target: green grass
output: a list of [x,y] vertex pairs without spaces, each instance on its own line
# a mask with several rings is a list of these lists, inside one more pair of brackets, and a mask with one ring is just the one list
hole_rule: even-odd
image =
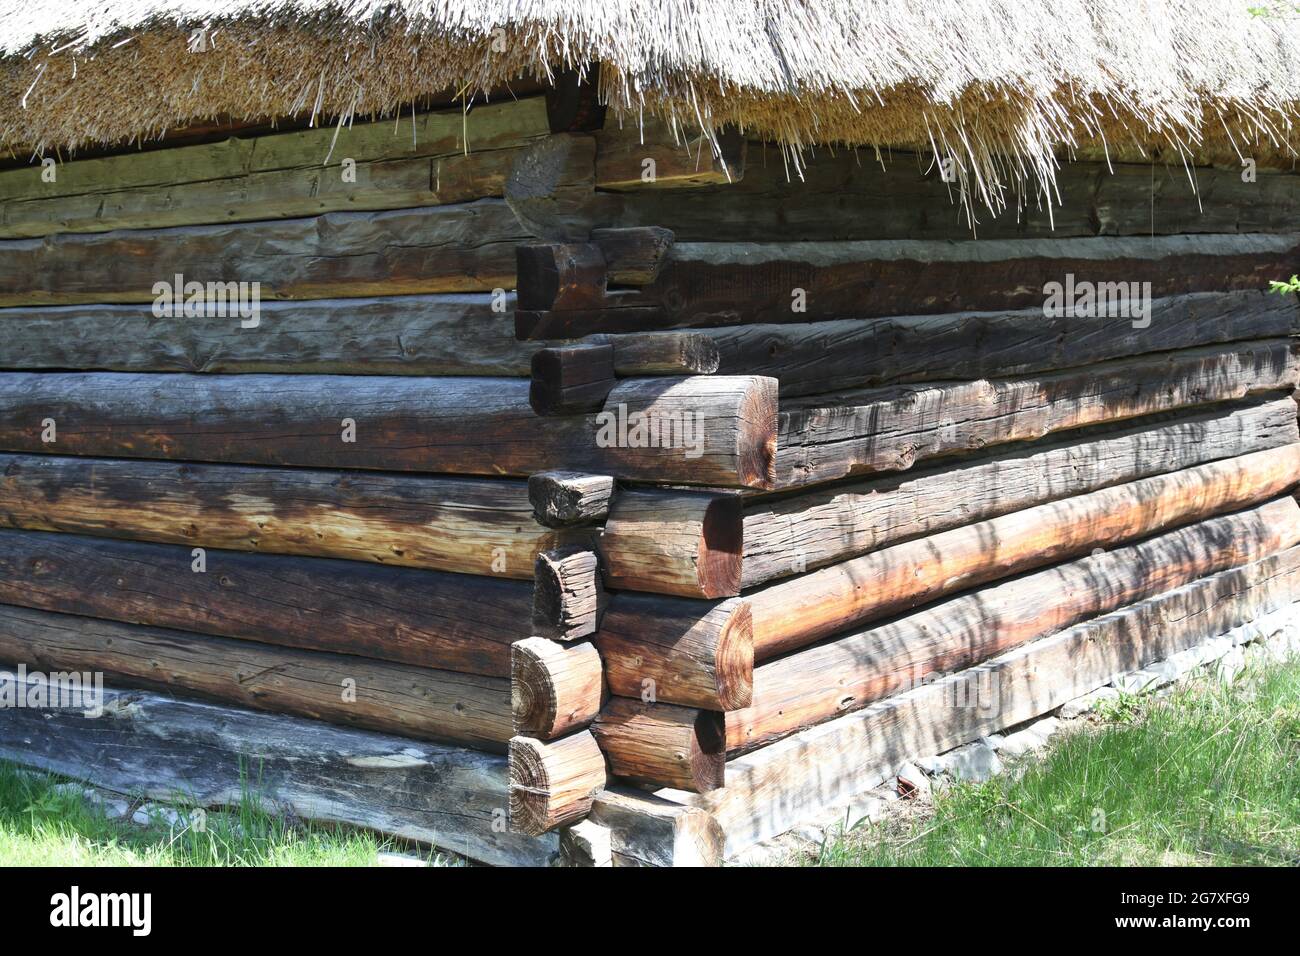
[[262,810],[251,792],[237,810],[196,815],[179,807],[197,826],[173,825],[159,818],[147,826],[107,817],[103,810],[77,792],[60,792],[61,777],[29,775],[8,764],[0,763],[0,866],[374,866],[381,851],[417,855],[438,866],[452,861],[423,849],[371,833],[286,819]]
[[1100,712],[1098,726],[1066,734],[1045,753],[1026,758],[1017,770],[981,784],[957,785],[937,798],[932,813],[913,812],[828,837],[819,854],[793,861],[805,865],[1037,866],[1042,865],[1294,865],[1300,862],[1300,662],[1247,671],[1229,687],[1203,678],[1163,698],[1123,697]]

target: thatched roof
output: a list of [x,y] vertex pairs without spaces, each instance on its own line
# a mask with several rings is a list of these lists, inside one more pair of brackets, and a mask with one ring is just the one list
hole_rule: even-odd
[[[0,144],[13,151],[66,149],[152,137],[171,127],[211,118],[264,119],[310,113],[319,118],[388,114],[450,88],[472,99],[513,81],[599,61],[601,89],[615,108],[635,116],[646,109],[707,127],[730,123],[797,148],[819,143],[935,147],[956,157],[963,180],[980,192],[1027,172],[1050,182],[1053,157],[1072,148],[1105,143],[1108,150],[1136,145],[1236,161],[1238,153],[1294,156],[1300,135],[1300,19],[1289,2],[1267,17],[1251,13],[1249,0],[733,0],[59,0],[11,0],[12,12],[0,13]],[[198,29],[206,50],[189,53]]]

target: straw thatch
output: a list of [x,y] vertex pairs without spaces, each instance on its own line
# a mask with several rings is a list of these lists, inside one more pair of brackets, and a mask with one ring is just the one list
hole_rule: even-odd
[[12,151],[61,149],[150,138],[169,128],[210,118],[263,119],[309,114],[319,119],[389,114],[450,88],[471,101],[516,80],[599,62],[601,89],[613,107],[634,117],[649,111],[708,128],[729,123],[798,149],[819,143],[932,147],[954,156],[962,182],[991,206],[1001,205],[1001,183],[1031,178],[1050,183],[1056,156],[1075,148],[1160,147],[1167,155],[1221,159],[1294,157],[1300,104],[1300,20],[1286,3],[1266,17],[1250,12],[1250,0],[934,0],[914,4],[866,0],[394,0],[43,0],[0,14],[0,143]]

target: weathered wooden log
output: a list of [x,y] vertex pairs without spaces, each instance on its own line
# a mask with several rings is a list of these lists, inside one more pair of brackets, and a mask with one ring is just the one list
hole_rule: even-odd
[[1297,360],[1291,341],[1275,339],[1227,346],[1214,346],[1102,363],[1082,369],[1022,377],[949,384],[905,386],[781,403],[777,463],[777,487],[783,488],[878,471],[905,470],[924,458],[1003,443],[1036,439],[1055,432],[1213,402],[1239,399],[1249,394],[1293,388],[1297,380]]
[[608,513],[615,483],[613,477],[564,471],[531,474],[528,480],[528,495],[536,521],[547,527],[557,528],[603,521]]
[[661,703],[648,703],[616,697],[610,700],[592,725],[592,732],[607,758],[611,775],[633,782],[696,792],[704,792],[724,786],[725,742],[724,714]]
[[[546,866],[559,850],[557,837],[523,837],[502,826],[508,791],[507,758],[480,750],[332,726],[313,720],[251,711],[144,692],[105,687],[102,718],[88,720],[79,705],[0,709],[0,755],[5,761],[77,779],[123,795],[206,808],[278,808],[301,819],[351,826],[427,844],[493,865]],[[628,817],[637,838],[666,811]],[[44,683],[30,673],[20,693]],[[665,834],[656,845],[667,851],[674,845]]]
[[519,309],[514,314],[516,338],[521,341],[536,340],[569,339],[585,337],[591,338],[602,334],[641,333],[647,329],[655,329],[663,326],[662,311],[659,306],[637,307],[618,307],[608,304],[602,308],[546,311]]
[[[514,286],[514,247],[531,238],[502,199],[484,199],[477,202],[383,212],[338,212],[312,218],[10,240],[0,243],[0,306],[85,303],[172,302],[174,296],[189,297],[175,284],[204,283],[207,306],[215,309],[215,298],[206,289],[208,283],[258,282],[260,299],[309,299],[422,293],[506,290]],[[227,313],[236,325],[241,320],[230,302]],[[52,274],[64,276],[56,286],[45,279]],[[158,285],[166,281],[169,290],[160,295]],[[168,321],[186,321],[183,312]],[[167,263],[165,276],[158,263]]]
[[298,217],[340,210],[379,210],[448,203],[502,195],[505,176],[514,158],[514,150],[549,132],[543,99],[528,98],[419,115],[395,128],[391,121],[333,125],[213,143],[63,162],[53,183],[25,168],[0,172],[0,238],[23,237]]
[[1119,427],[1088,428],[1067,439],[994,449],[992,453],[898,475],[882,477],[776,499],[762,498],[745,502],[742,586],[747,589],[771,580],[798,574],[902,541],[1118,484],[1300,440],[1293,399],[1284,397],[1275,400],[1190,413],[1169,413]]
[[538,415],[568,415],[599,411],[616,384],[613,346],[598,343],[541,349],[533,355],[529,396],[530,405]]
[[563,645],[539,637],[529,637],[512,645],[511,694],[514,734],[549,741],[587,726],[601,709],[603,694],[603,673],[599,654],[590,643]]
[[606,260],[599,245],[592,243],[547,243],[520,245],[516,251],[516,286],[518,290],[518,307],[527,310],[544,309],[567,310],[597,309],[603,306],[606,294],[607,274]]
[[701,131],[686,132],[655,118],[642,117],[640,122],[623,127],[607,126],[596,133],[596,186],[605,190],[676,189],[735,183],[743,180],[747,144],[738,131],[731,129],[710,135]]
[[1046,316],[1042,307],[1012,312],[970,312],[866,320],[848,319],[788,325],[748,325],[702,331],[718,346],[721,374],[767,374],[780,380],[782,398],[897,382],[1017,375],[1086,365],[1124,357],[1234,341],[1290,336],[1300,330],[1300,309],[1295,299],[1254,290],[1241,292],[1207,292],[1153,300],[1143,322],[1125,315],[1077,316]]
[[748,705],[752,691],[753,655],[751,613],[746,601],[733,598],[702,606],[699,601],[622,592],[611,600],[595,642],[604,662],[607,685],[612,694],[653,702],[661,701],[712,710],[734,710]]
[[[276,302],[261,302],[257,328],[245,329],[238,318],[197,316],[174,320],[155,318],[151,306],[137,304],[18,307],[0,310],[0,334],[6,342],[0,366],[9,369],[67,369],[142,372],[246,372],[468,376],[530,376],[532,356],[547,344],[518,341],[514,335],[514,294],[504,292]],[[719,357],[716,345],[699,331],[629,335],[601,334],[590,341],[614,347],[614,370],[621,376],[710,373],[718,370]]]
[[512,737],[509,746],[509,818],[511,828],[517,832],[538,835],[583,818],[589,812],[594,798],[606,785],[606,767],[604,758],[591,733],[584,730],[558,740],[547,742],[521,736]]
[[[1073,316],[1087,289],[1093,296],[1078,309],[1114,310],[1142,326],[1149,317],[1140,311],[1144,300],[1198,293],[1262,290],[1270,278],[1289,274],[1300,251],[1300,236],[1231,234],[1132,238],[992,239],[958,243],[921,240],[775,243],[676,242],[658,279],[623,297],[607,330],[620,332],[904,316],[974,311],[991,312],[1046,308],[1052,301],[1053,282],[1060,286],[1060,306]],[[574,313],[564,325],[565,338],[598,332],[600,313]],[[631,307],[661,309],[633,315]],[[934,289],[955,290],[938,296]]]
[[562,865],[575,868],[605,868],[614,866],[612,846],[612,833],[609,828],[595,823],[588,818],[561,830],[559,840]]
[[23,663],[47,673],[73,670],[103,672],[109,680],[122,686],[143,686],[171,693],[190,693],[226,703],[415,738],[441,740],[504,754],[512,732],[509,710],[511,691],[505,680],[283,647],[0,604],[0,661]]
[[728,858],[880,783],[903,762],[931,755],[1040,716],[1111,681],[1116,675],[1135,670],[1273,612],[1292,608],[1300,587],[1300,548],[1294,548],[1250,565],[1220,573],[1010,651],[982,665],[939,679],[728,761],[726,789],[699,795],[664,791],[662,795],[711,813],[726,834],[725,853]]
[[654,489],[625,489],[615,497],[603,530],[596,542],[609,588],[694,597],[717,598],[740,594],[743,520],[740,497],[728,494]]
[[1247,564],[1300,543],[1300,506],[1289,496],[1252,509],[1212,519],[1127,546],[952,598],[884,625],[857,632],[755,667],[752,706],[727,715],[727,750],[750,749],[905,689],[938,675],[960,670],[1021,644],[1229,568]]
[[1043,505],[889,547],[750,593],[755,657],[759,662],[812,643],[855,625],[908,609],[948,594],[1083,555],[1095,548],[1112,548],[1161,531],[1245,507],[1275,497],[1300,482],[1300,442],[1142,480]]
[[[976,236],[983,245],[991,241],[1114,235],[1144,237],[1192,233],[1249,233],[1292,232],[1300,209],[1292,174],[1266,174],[1244,184],[1240,168],[1196,168],[1196,187],[1193,191],[1181,158],[1165,163],[1116,164],[1113,152],[1092,162],[1064,162],[1056,172],[1053,202],[1011,202],[1001,216],[981,211],[972,227],[950,183],[943,182],[932,156],[893,151],[886,164],[852,149],[806,155],[799,176],[792,176],[775,145],[751,143],[745,177],[740,183],[688,190],[638,190],[621,193],[615,214],[603,221],[610,226],[633,226],[649,222],[674,230],[679,243],[733,242],[737,243],[860,240],[968,240]],[[953,303],[935,311],[979,308],[965,301],[968,293],[981,293],[978,286],[947,285],[935,279],[927,287]]]
[[588,544],[590,531],[547,528],[533,521],[527,486],[521,481],[213,465],[139,460],[0,454],[0,527],[87,534],[199,547],[338,558],[447,571],[533,580],[535,556],[542,551]]
[[[600,228],[592,230],[590,240],[599,246],[607,264],[607,276],[609,284],[628,285],[644,285],[653,282],[658,276],[674,240],[673,231],[653,226],[621,228]],[[538,306],[542,308],[550,308],[554,306]]]
[[608,216],[609,197],[598,197],[595,191],[595,139],[589,135],[566,133],[548,137],[521,151],[510,171],[504,186],[504,198],[520,224],[531,236],[549,242],[586,242],[593,226]]
[[511,643],[527,635],[532,589],[520,581],[324,559],[211,550],[196,553],[187,547],[28,531],[0,531],[0,603],[219,635],[481,675],[509,677]]
[[560,467],[641,479],[712,485],[765,487],[771,483],[776,431],[776,383],[771,379],[716,376],[623,380],[610,394],[605,411],[593,416],[539,419],[527,404],[528,381],[487,378],[396,378],[381,376],[233,376],[94,373],[0,373],[0,449],[9,451],[218,461],[254,464],[523,476]]
[[723,834],[716,820],[707,812],[673,802],[643,791],[614,786],[602,791],[593,802],[589,820],[610,829],[614,866],[695,867],[720,865],[722,861]]
[[536,559],[532,617],[533,632],[538,636],[563,641],[571,641],[594,634],[599,628],[608,600],[601,578],[597,555],[588,549],[576,547],[539,553]]

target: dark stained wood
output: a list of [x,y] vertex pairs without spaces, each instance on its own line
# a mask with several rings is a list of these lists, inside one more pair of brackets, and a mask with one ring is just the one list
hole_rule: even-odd
[[[774,380],[717,376],[623,380],[610,394],[606,411],[592,416],[538,418],[527,402],[527,380],[488,378],[424,378],[369,376],[307,376],[138,375],[121,373],[0,373],[0,449],[23,452],[222,461],[252,464],[521,476],[564,467],[630,478],[764,488],[772,482],[776,421]],[[50,419],[56,423],[57,441],[41,441]]]
[[752,623],[748,603],[736,598],[711,603],[687,599],[623,592],[613,597],[594,641],[605,665],[606,681],[611,694],[652,702],[668,702],[710,710],[732,710],[749,705],[753,667]]
[[[643,285],[651,283],[658,277],[674,240],[673,231],[655,226],[592,229],[590,238],[601,250],[606,260],[608,283],[618,285]],[[538,306],[545,309],[554,306]]]
[[665,327],[661,308],[652,305],[647,307],[605,308],[559,311],[516,310],[515,315],[515,335],[519,341],[578,338],[606,334],[633,333]]
[[593,634],[598,630],[608,600],[602,583],[596,554],[582,546],[538,553],[535,565],[535,580],[532,611],[532,627],[535,635],[561,641],[570,641]]
[[525,582],[325,559],[260,555],[211,549],[196,557],[188,547],[25,531],[1,531],[0,536],[0,603],[210,634],[487,676],[509,677],[511,643],[528,635],[532,591]]
[[596,134],[596,186],[605,190],[679,189],[741,182],[745,173],[746,142],[736,129],[728,129],[716,132],[716,142],[709,135],[697,130],[673,129],[668,123],[648,115],[643,115],[633,120],[625,120],[625,126],[607,125]]
[[565,471],[553,471],[531,475],[528,479],[528,495],[536,521],[547,527],[558,528],[602,521],[608,513],[615,486],[614,480],[611,476],[594,475]]
[[193,694],[224,703],[415,738],[439,740],[504,754],[511,732],[509,684],[504,680],[245,641],[0,604],[0,660],[19,662],[47,673],[74,670],[103,672],[108,680],[119,686],[147,687],[170,693]]
[[910,472],[832,486],[780,498],[761,498],[745,503],[742,584],[746,589],[770,580],[795,575],[897,543],[1071,496],[1300,440],[1294,400],[1285,396],[1273,400],[1156,416],[1133,423],[1087,429],[1053,441],[998,447],[987,453]]
[[611,775],[631,782],[695,792],[704,792],[724,786],[725,752],[724,714],[661,703],[649,703],[616,697],[610,700],[592,725],[592,732],[608,760]]
[[538,415],[564,415],[600,411],[616,383],[613,345],[584,344],[543,349],[533,354],[529,398],[531,407]]
[[523,244],[516,249],[516,285],[518,292],[518,307],[527,310],[571,310],[598,309],[603,306],[606,292],[606,261],[600,246],[593,243]]

